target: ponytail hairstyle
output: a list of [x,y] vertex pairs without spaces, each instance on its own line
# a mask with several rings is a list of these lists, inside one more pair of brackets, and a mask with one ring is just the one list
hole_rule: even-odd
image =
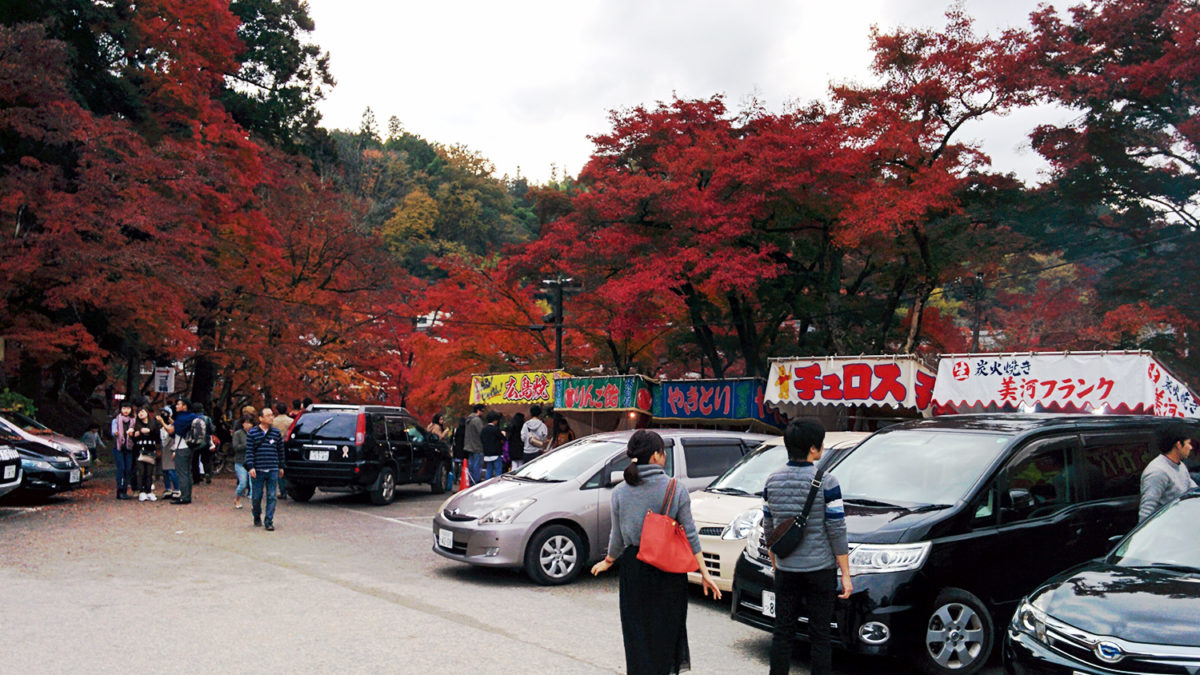
[[656,432],[644,429],[639,429],[629,439],[626,451],[626,455],[632,459],[624,471],[625,482],[631,486],[638,486],[641,482],[639,471],[639,465],[648,465],[653,455],[664,450],[664,442],[661,436]]

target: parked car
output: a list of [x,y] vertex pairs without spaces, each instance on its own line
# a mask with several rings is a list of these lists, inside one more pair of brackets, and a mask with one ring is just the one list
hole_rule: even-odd
[[58,450],[40,442],[29,441],[6,430],[0,430],[0,447],[6,446],[16,450],[20,458],[22,479],[18,488],[23,492],[42,493],[53,493],[76,489],[82,485],[82,470],[70,453]]
[[22,459],[18,449],[6,444],[0,443],[0,498],[19,488],[23,478]]
[[44,444],[56,450],[70,453],[82,470],[83,480],[91,479],[91,468],[93,460],[90,450],[79,440],[54,431],[30,416],[11,409],[2,409],[0,413],[0,426],[29,441]]
[[[523,568],[535,582],[546,585],[565,584],[576,578],[589,563],[604,556],[611,529],[611,490],[622,481],[621,472],[630,464],[625,452],[632,430],[589,435],[535,459],[513,472],[485,481],[446,500],[433,519],[433,550],[444,557],[479,566]],[[726,431],[661,429],[667,452],[666,473],[678,479],[689,491],[703,487],[769,436]]]
[[295,420],[284,441],[285,461],[288,494],[297,501],[309,501],[318,487],[324,492],[367,493],[376,505],[385,505],[394,501],[396,485],[410,483],[428,483],[434,494],[443,493],[451,459],[448,445],[425,431],[414,417],[401,407],[362,405],[314,404]]
[[[767,478],[786,465],[788,459],[782,435],[766,441],[731,467],[711,484],[702,490],[691,494],[693,517],[698,528],[704,562],[711,577],[721,590],[727,592],[731,590],[735,565],[744,548],[748,533],[762,518],[762,496]],[[826,434],[824,454],[821,463],[827,465],[869,436],[868,432],[831,432]],[[698,571],[688,574],[689,582],[700,584],[701,577]]]
[[[849,599],[836,601],[833,634],[837,645],[867,654],[896,654],[911,646],[908,656],[922,672],[973,674],[985,665],[1019,600],[1044,580],[1063,569],[1105,553],[1113,536],[1124,535],[1136,525],[1140,472],[1158,451],[1158,435],[1167,424],[1185,424],[1200,435],[1200,424],[1155,417],[1108,415],[951,415],[907,423],[881,430],[832,465],[844,495],[854,593]],[[761,527],[755,528],[736,567],[732,601],[733,619],[767,630],[772,629],[774,610],[773,580]],[[806,634],[803,618],[796,629],[799,635]]]
[[1200,673],[1200,541],[1195,524],[1200,521],[1200,492],[1192,491],[1164,508],[1123,539],[1109,555],[1061,573],[1045,583],[1021,602],[1008,629],[1004,648],[1006,672],[1015,675],[1051,673],[1109,675],[1116,673]]

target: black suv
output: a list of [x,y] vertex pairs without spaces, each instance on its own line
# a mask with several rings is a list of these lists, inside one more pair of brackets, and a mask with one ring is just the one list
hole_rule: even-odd
[[443,493],[451,460],[449,446],[429,433],[404,408],[387,406],[316,404],[310,407],[294,422],[285,441],[285,465],[289,496],[298,501],[309,501],[317,488],[330,492],[368,493],[373,503],[383,505],[393,502],[396,484],[428,482],[434,494]]
[[[869,654],[904,653],[924,672],[970,674],[983,667],[1020,599],[1056,572],[1105,553],[1112,538],[1128,533],[1137,523],[1140,473],[1158,453],[1158,436],[1166,424],[1186,424],[1189,431],[1200,437],[1200,422],[1140,416],[1086,415],[992,415],[949,416],[901,424],[876,433],[843,457],[830,469],[842,485],[854,588],[851,598],[837,601],[833,629],[834,641],[846,649]],[[746,550],[738,562],[733,583],[732,613],[735,620],[768,630],[773,627],[774,605],[773,578],[760,527],[750,533]],[[796,631],[804,636],[807,627],[802,617]]]

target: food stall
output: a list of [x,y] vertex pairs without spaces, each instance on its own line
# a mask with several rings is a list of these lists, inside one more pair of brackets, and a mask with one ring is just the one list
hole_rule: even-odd
[[764,402],[766,381],[759,378],[731,378],[661,381],[654,392],[652,411],[652,422],[655,427],[709,428],[768,433],[779,433],[788,420]]
[[555,378],[567,373],[551,371],[532,371],[525,372],[505,373],[473,376],[471,386],[469,401],[470,405],[483,404],[490,410],[498,411],[507,417],[518,412],[528,415],[530,406],[537,404],[546,409],[554,403]]
[[605,431],[641,428],[648,426],[651,414],[654,380],[641,375],[622,375],[618,376],[576,377],[565,376],[558,378],[554,386],[554,412],[566,418],[577,437]]
[[776,358],[770,360],[765,402],[791,419],[804,417],[819,419],[828,431],[872,431],[892,423],[929,415],[935,372],[915,355],[877,355],[873,356],[837,356]]
[[1093,352],[1037,352],[942,355],[933,392],[933,406],[936,414],[983,412],[1060,412],[1110,414],[1139,414],[1193,418],[1200,417],[1200,406],[1194,393],[1149,351],[1097,351]]

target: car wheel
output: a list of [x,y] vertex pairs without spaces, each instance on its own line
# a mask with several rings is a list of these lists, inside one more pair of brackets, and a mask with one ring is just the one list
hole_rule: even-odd
[[525,558],[525,569],[529,576],[536,582],[543,585],[559,585],[569,583],[577,577],[585,563],[582,541],[578,533],[564,525],[550,525],[536,532],[527,548]]
[[994,625],[989,611],[984,603],[971,593],[960,589],[949,588],[942,591],[933,603],[926,625],[926,630],[917,658],[923,672],[935,675],[953,673],[957,675],[969,675],[977,672],[985,666],[992,652],[995,641]]
[[385,505],[389,504],[394,500],[396,483],[395,480],[395,474],[391,468],[385,467],[381,471],[377,490],[370,492],[370,498],[373,504],[378,505]]
[[445,492],[448,475],[448,467],[446,462],[439,462],[439,465],[430,483],[431,494],[441,494]]
[[304,485],[288,484],[287,492],[291,499],[297,502],[308,502],[314,494],[315,490],[315,486],[309,485]]

